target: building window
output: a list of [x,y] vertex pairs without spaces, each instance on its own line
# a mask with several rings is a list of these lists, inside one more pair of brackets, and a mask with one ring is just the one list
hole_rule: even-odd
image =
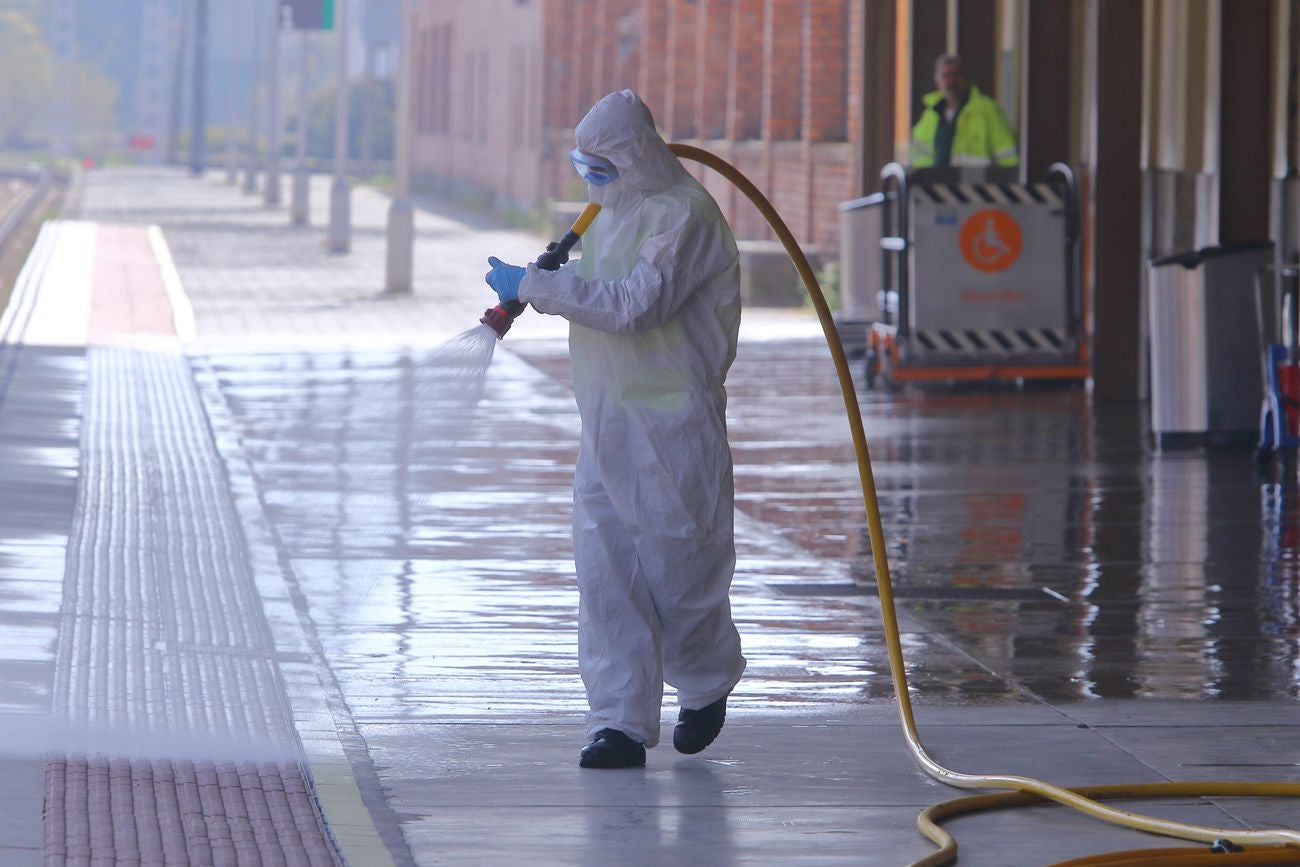
[[514,120],[512,130],[512,145],[518,148],[522,147],[526,144],[525,133],[525,128],[529,120],[525,115],[526,106],[524,98],[525,78],[524,72],[526,59],[521,51],[512,51],[511,56],[511,73],[510,82],[511,94],[510,98],[511,114]]
[[437,49],[438,61],[435,67],[439,82],[437,103],[434,112],[434,123],[435,131],[445,135],[450,133],[451,111],[451,81],[453,38],[453,32],[451,24],[446,24],[437,30]]
[[419,87],[415,116],[419,132],[424,133],[432,132],[430,107],[436,97],[437,81],[432,72],[433,52],[430,38],[431,28],[420,28],[414,61]]
[[[478,84],[481,94],[480,103],[486,103],[491,101],[490,86],[490,68],[488,51],[484,49],[479,52],[479,69]],[[488,113],[485,105],[480,105],[477,114],[477,141],[484,144],[487,140]]]
[[424,29],[419,35],[415,65],[419,79],[420,87],[418,103],[415,108],[416,119],[420,133],[447,135],[449,124],[450,79],[451,25],[440,25]]
[[460,137],[466,140],[472,140],[475,128],[476,112],[476,53],[470,50],[464,56],[465,84],[463,89],[464,99],[460,127]]

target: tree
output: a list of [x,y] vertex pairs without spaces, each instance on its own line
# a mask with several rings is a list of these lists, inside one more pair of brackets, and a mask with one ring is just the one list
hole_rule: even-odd
[[[373,110],[372,159],[386,161],[393,159],[394,120],[393,115],[395,98],[393,82],[386,80],[371,81],[368,90],[364,83],[354,81],[349,88],[349,157],[355,159],[361,156],[363,101],[371,101]],[[312,96],[308,110],[308,154],[319,159],[328,159],[334,156],[334,129],[337,94],[335,85]]]
[[120,89],[118,83],[86,64],[77,64],[74,97],[74,109],[76,120],[76,132],[81,135],[97,135],[115,132],[119,129],[120,123],[116,109]]
[[0,10],[0,139],[7,144],[18,144],[31,138],[37,130],[44,127],[45,111],[52,94],[52,60],[49,46],[41,37],[33,16],[19,9],[7,8],[17,4],[6,3]]
[[40,26],[45,10],[41,0],[0,0],[0,144],[17,146],[49,134],[50,110],[64,98],[61,88],[70,85],[72,89],[71,115],[74,120],[73,134],[77,136],[108,133],[117,128],[116,108],[119,92],[119,85],[103,73],[98,63],[77,62],[67,85],[57,81],[53,51]]

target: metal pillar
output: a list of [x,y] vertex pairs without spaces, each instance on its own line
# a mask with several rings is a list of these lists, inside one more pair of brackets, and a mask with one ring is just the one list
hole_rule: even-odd
[[860,65],[861,95],[857,116],[856,139],[859,145],[854,154],[854,196],[865,196],[880,189],[880,169],[896,159],[894,144],[895,84],[896,71],[895,56],[896,47],[897,10],[895,5],[870,3],[862,10],[863,24],[858,34],[864,43],[858,53]]
[[[911,74],[908,116],[914,121],[921,106],[921,96],[935,89],[934,76],[934,67],[936,59],[948,50],[948,20],[946,0],[912,0],[911,41]],[[980,82],[981,89],[992,92],[992,87]]]
[[1224,244],[1259,242],[1270,238],[1269,208],[1273,162],[1273,131],[1270,100],[1274,87],[1272,45],[1273,10],[1269,3],[1227,4],[1222,17],[1221,114],[1219,120],[1219,183],[1220,189],[1219,240]]
[[279,86],[281,74],[280,63],[280,45],[284,18],[289,12],[289,7],[284,7],[276,0],[273,5],[273,15],[268,37],[268,98],[269,104],[268,153],[266,159],[266,175],[263,193],[264,203],[269,206],[277,206],[281,203],[280,172],[282,118],[281,114]]
[[[961,0],[956,9],[955,33],[948,34],[950,44],[955,43],[956,52],[962,56],[968,80],[977,86],[986,94],[997,97],[998,89],[997,71],[998,37],[998,5],[996,0]],[[1061,46],[1053,46],[1059,51]],[[934,58],[929,58],[932,65]]]
[[196,0],[194,37],[195,41],[193,89],[192,96],[192,121],[190,154],[191,158],[190,167],[191,173],[200,177],[205,169],[206,155],[207,107],[206,91],[207,87],[206,74],[208,47],[208,0]]
[[413,211],[410,201],[410,144],[412,97],[412,55],[414,26],[412,0],[401,0],[400,52],[397,76],[397,101],[395,117],[395,179],[393,197],[389,210],[387,226],[386,277],[385,290],[389,292],[411,292],[413,284],[413,244],[414,240]]
[[1076,110],[1070,103],[1070,59],[1068,47],[1072,44],[1072,5],[1070,0],[1039,0],[1027,7],[1027,36],[1024,42],[1022,115],[1017,125],[1021,146],[1021,159],[1024,177],[1032,182],[1045,178],[1052,163],[1070,160],[1070,119]]
[[239,0],[230,3],[233,30],[228,57],[227,105],[226,118],[226,183],[233,186],[238,183],[238,146],[239,82],[242,75],[241,48],[243,41],[243,5]]
[[307,164],[308,130],[308,86],[309,70],[308,31],[304,29],[298,31],[299,65],[297,80],[297,111],[298,123],[296,149],[296,160],[292,185],[291,225],[306,225],[309,221],[310,177]]
[[[250,76],[248,94],[248,136],[247,149],[244,156],[244,178],[242,188],[243,192],[251,195],[257,191],[259,165],[258,154],[260,146],[258,87],[261,70],[260,53],[257,47],[265,16],[258,14],[258,8],[263,0],[253,0],[254,6],[249,44],[253,46],[250,56]],[[234,0],[237,4],[248,0]]]
[[1091,0],[1088,9],[1089,42],[1095,68],[1095,102],[1092,108],[1093,252],[1095,330],[1093,372],[1094,394],[1099,401],[1121,402],[1137,400],[1141,394],[1143,362],[1141,285],[1142,191],[1141,169],[1142,89],[1133,83],[1141,81],[1143,57],[1143,6],[1126,0]]
[[[169,133],[168,114],[170,107],[169,94],[171,65],[165,61],[172,56],[174,30],[180,10],[166,0],[143,0],[141,7],[140,43],[136,63],[133,131],[152,140],[147,149],[147,156],[152,161],[160,161],[164,156]],[[139,148],[146,150],[142,141]]]
[[373,174],[373,116],[374,86],[377,45],[367,39],[365,45],[363,89],[364,97],[361,102],[361,111],[360,128],[361,136],[360,149],[361,171],[365,173],[363,177]]
[[194,0],[181,0],[182,5],[180,22],[176,32],[175,51],[173,58],[174,68],[171,84],[171,109],[169,118],[166,160],[169,164],[180,163],[180,136],[183,123],[182,115],[186,52]]
[[331,191],[328,248],[331,253],[344,253],[349,251],[351,231],[350,218],[350,187],[347,175],[349,108],[350,95],[349,91],[348,44],[350,38],[349,15],[349,5],[346,0],[337,0],[335,13],[338,44],[337,52],[338,64],[337,102],[335,120],[334,175]]

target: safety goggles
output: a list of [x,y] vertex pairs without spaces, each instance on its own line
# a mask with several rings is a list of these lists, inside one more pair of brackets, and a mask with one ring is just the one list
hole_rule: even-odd
[[599,186],[607,184],[617,179],[619,175],[617,168],[609,161],[605,159],[575,148],[569,154],[572,163],[579,176],[592,185]]

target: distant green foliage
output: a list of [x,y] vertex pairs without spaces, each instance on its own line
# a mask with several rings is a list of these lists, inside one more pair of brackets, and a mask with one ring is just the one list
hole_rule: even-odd
[[10,7],[20,5],[13,0],[3,0],[0,10],[0,137],[6,145],[19,145],[31,138],[37,126],[45,127],[45,114],[51,96],[52,62],[50,49],[41,37],[33,16]]
[[[45,9],[41,0],[0,0],[0,139],[6,146],[20,146],[49,136],[53,110],[62,98],[56,88],[54,55],[41,26]],[[76,65],[72,78],[71,132],[74,136],[109,132],[117,128],[116,109],[119,93],[118,85],[101,71],[93,59],[84,58]]]
[[[839,309],[840,303],[839,293],[840,285],[840,268],[837,260],[831,260],[818,269],[815,275],[827,302],[829,308],[833,312]],[[805,291],[804,307],[810,310],[814,309],[811,299]]]
[[[372,143],[371,158],[378,161],[387,161],[393,159],[394,123],[394,89],[390,80],[372,81],[368,88],[364,82],[352,82],[349,94],[349,156],[358,160],[362,155],[363,103],[370,101],[372,108]],[[323,159],[332,158],[334,153],[334,130],[337,89],[332,87],[311,96],[308,107],[308,152],[310,156]],[[296,142],[296,119],[291,121],[288,142]]]

